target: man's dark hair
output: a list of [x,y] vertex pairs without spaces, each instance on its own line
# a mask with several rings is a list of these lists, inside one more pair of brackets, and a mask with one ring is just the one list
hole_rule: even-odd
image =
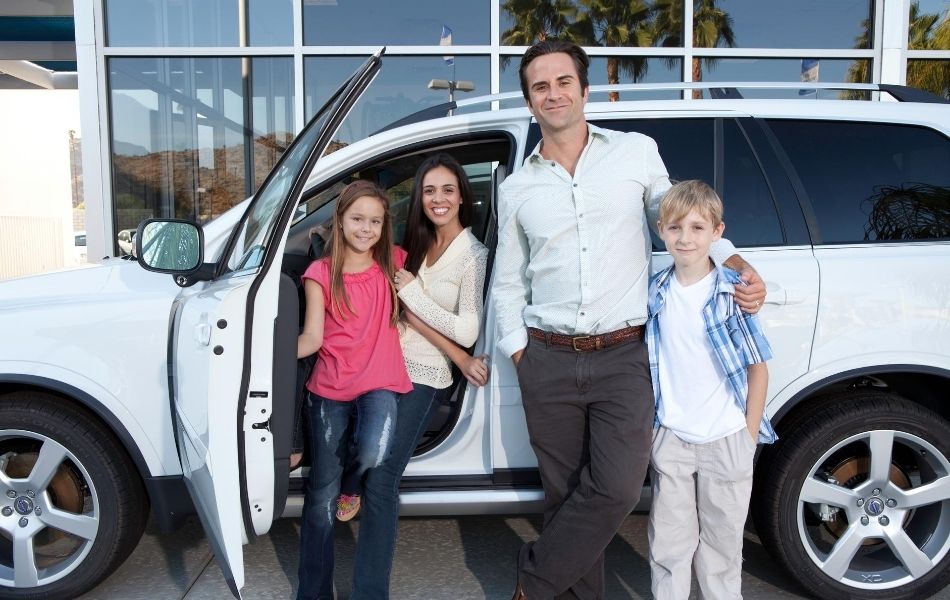
[[554,39],[548,39],[539,42],[530,47],[523,56],[520,64],[519,73],[521,89],[526,100],[530,102],[526,70],[529,64],[537,58],[548,54],[559,53],[564,53],[570,56],[574,64],[582,90],[589,87],[588,70],[590,63],[590,59],[586,52],[579,46],[570,42]]

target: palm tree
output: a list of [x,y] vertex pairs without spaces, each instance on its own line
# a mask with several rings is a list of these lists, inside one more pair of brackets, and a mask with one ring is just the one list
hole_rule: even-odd
[[[652,37],[649,25],[653,9],[643,0],[578,0],[584,9],[575,25],[570,28],[575,39],[588,40],[590,45],[609,47],[643,47],[652,45]],[[637,82],[646,74],[648,63],[644,57],[607,57],[607,84],[619,84],[621,73]],[[618,92],[609,92],[609,101],[618,101],[620,97]]]
[[939,14],[921,14],[920,9],[919,1],[915,1],[910,5],[909,24],[908,49],[933,49],[933,39],[934,27],[939,19]]
[[[942,19],[939,14],[920,14],[919,3],[915,2],[911,5],[908,47],[912,49],[950,49],[950,8],[945,12]],[[950,65],[947,61],[925,60],[908,60],[907,85],[950,98]]]
[[[717,6],[715,0],[694,0],[693,29],[693,47],[707,48],[723,46],[734,47],[735,41],[731,16]],[[655,44],[662,47],[683,47],[685,27],[683,22],[684,12],[683,0],[655,0],[652,27],[652,33]],[[697,82],[702,81],[703,64],[707,70],[712,70],[717,62],[714,58],[694,58],[692,65],[692,79]],[[665,59],[669,67],[677,66],[678,58]],[[700,98],[703,93],[699,90],[693,90],[693,98]]]
[[[501,6],[502,10],[506,12],[512,17],[513,23],[512,27],[501,34],[501,41],[502,45],[519,46],[529,46],[539,41],[543,41],[548,38],[560,38],[575,21],[577,17],[577,8],[571,0],[507,0]],[[502,59],[505,66],[510,57]]]
[[[693,27],[693,46],[699,48],[734,47],[735,41],[731,16],[716,5],[716,0],[694,0]],[[692,81],[697,82],[702,81],[704,67],[708,71],[713,69],[717,61],[713,58],[693,58],[692,69]],[[693,98],[702,98],[701,90],[693,90]]]
[[[859,83],[870,83],[869,72],[870,61],[864,59],[853,60],[844,79],[848,82]],[[871,42],[873,23],[871,17],[862,21],[861,26],[861,32],[855,39],[854,47],[858,49],[871,48]],[[863,99],[867,96],[867,92],[858,90],[849,90],[840,92],[839,97],[842,99],[859,100]]]

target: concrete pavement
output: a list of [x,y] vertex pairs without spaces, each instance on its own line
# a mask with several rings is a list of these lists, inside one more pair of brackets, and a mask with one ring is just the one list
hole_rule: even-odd
[[[393,600],[473,599],[506,600],[511,596],[515,576],[514,559],[521,542],[535,538],[540,527],[540,516],[473,516],[454,518],[405,518],[401,520],[392,584]],[[192,518],[185,527],[170,535],[160,536],[148,531],[133,554],[113,575],[81,600],[224,600],[231,597],[197,520]],[[244,549],[246,581],[242,594],[248,600],[291,599],[296,591],[299,519],[284,519],[275,523],[270,533]],[[646,532],[647,514],[630,515],[606,552],[607,599],[649,599]],[[743,593],[748,600],[796,599],[807,598],[805,590],[781,571],[751,533],[745,534]],[[349,598],[352,557],[359,520],[337,526],[337,599]],[[950,590],[944,590],[936,598],[950,600]]]

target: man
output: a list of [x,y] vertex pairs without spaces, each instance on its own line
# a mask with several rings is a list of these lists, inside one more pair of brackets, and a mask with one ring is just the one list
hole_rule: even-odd
[[[538,540],[521,548],[516,598],[604,598],[603,550],[638,500],[647,469],[654,418],[654,400],[642,325],[646,320],[651,248],[648,223],[655,223],[659,198],[671,185],[654,141],[646,136],[603,130],[587,123],[583,114],[589,91],[587,54],[574,44],[549,39],[533,46],[524,54],[519,72],[522,90],[529,109],[541,128],[542,140],[521,168],[501,185],[499,203],[499,238],[493,295],[499,327],[499,351],[511,356],[516,365],[531,444],[537,456],[545,497],[544,528]],[[748,287],[735,295],[741,307],[756,311],[765,295],[761,280],[724,239],[713,247],[713,258],[740,272]]]

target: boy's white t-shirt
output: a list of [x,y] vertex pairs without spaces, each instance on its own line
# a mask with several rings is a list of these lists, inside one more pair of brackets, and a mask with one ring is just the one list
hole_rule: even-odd
[[684,288],[673,274],[664,305],[658,317],[660,333],[658,378],[662,394],[658,412],[658,421],[684,441],[697,444],[711,442],[732,434],[746,427],[745,415],[738,405],[728,384],[727,379],[715,355],[705,327],[702,311],[712,292],[716,271],[712,271],[699,281]]

